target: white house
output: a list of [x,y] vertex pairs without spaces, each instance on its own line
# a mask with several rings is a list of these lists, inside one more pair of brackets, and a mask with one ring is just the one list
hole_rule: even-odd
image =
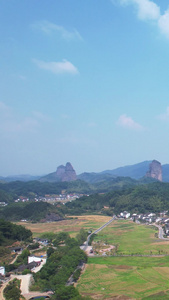
[[130,217],[130,213],[129,213],[126,211],[122,212],[120,214],[121,217],[126,218],[126,219]]
[[5,267],[1,266],[0,267],[0,274],[3,276],[5,276]]
[[36,262],[40,264],[41,262],[41,257],[36,257],[38,256],[30,255],[32,256],[28,256],[28,264],[32,262]]

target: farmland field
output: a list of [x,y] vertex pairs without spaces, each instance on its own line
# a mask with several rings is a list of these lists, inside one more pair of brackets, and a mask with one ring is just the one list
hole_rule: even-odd
[[71,237],[75,237],[80,229],[83,228],[87,230],[91,230],[93,231],[100,227],[111,219],[111,217],[98,215],[85,215],[83,216],[74,216],[66,220],[58,221],[59,222],[43,223],[37,223],[19,222],[16,224],[25,226],[26,228],[31,230],[33,234],[34,237],[40,237],[43,233],[47,232],[51,232],[58,233],[62,231],[67,232],[69,233]]
[[[169,256],[156,256],[159,254],[169,254],[169,241],[161,241],[155,236],[157,229],[152,226],[137,224],[127,220],[118,220],[113,222],[95,236],[94,243],[101,242],[110,245],[116,245],[117,254],[121,254],[132,255],[128,257],[109,256],[103,257],[96,256],[94,257],[89,257],[85,270],[81,276],[77,283],[77,288],[82,295],[89,295],[94,299],[100,300],[105,299],[132,300],[136,299],[149,300],[158,300],[169,299]],[[40,236],[45,232],[58,232],[63,231],[68,232],[73,238],[81,228],[93,231],[109,221],[110,217],[91,215],[86,216],[75,216],[67,220],[50,223],[39,223],[33,224],[24,222],[24,226],[32,231],[34,236]],[[149,257],[135,257],[134,254],[149,255],[154,255]]]
[[[77,285],[79,292],[84,295],[90,295],[94,299],[157,299],[167,299],[167,290],[169,290],[169,256],[165,257],[126,257],[97,257],[89,258],[88,264]],[[157,298],[159,293],[160,293],[161,298]],[[166,298],[162,298],[163,295]]]
[[108,244],[115,245],[117,246],[117,253],[126,254],[142,254],[147,255],[152,254],[156,255],[157,254],[169,254],[169,241],[159,240],[155,235],[158,231],[156,227],[148,225],[137,224],[131,221],[123,220],[119,220],[114,222],[113,222],[107,227],[97,234],[95,241],[100,241],[104,242]]
[[161,241],[154,236],[157,232],[156,228],[151,226],[136,224],[130,221],[122,220],[114,221],[114,222],[97,234],[94,240],[96,242],[101,242],[113,245],[117,245],[117,254],[123,254],[132,255],[136,254],[147,255],[155,255],[152,257],[137,257],[133,256],[129,257],[97,257],[89,258],[85,271],[82,275],[77,285],[80,292],[85,295],[89,295],[94,299],[142,299],[146,300],[151,299],[169,299],[169,256],[157,257],[157,254],[169,254],[169,241]]

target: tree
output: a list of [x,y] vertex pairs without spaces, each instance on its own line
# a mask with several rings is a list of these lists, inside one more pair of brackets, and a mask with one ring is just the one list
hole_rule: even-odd
[[86,231],[85,231],[82,227],[76,237],[77,240],[79,245],[82,245],[86,240],[88,235]]
[[[77,289],[76,289],[72,286],[64,287],[66,286],[60,286],[55,292],[54,296],[52,296],[51,300],[69,300],[78,299],[82,299],[82,298],[79,293]],[[77,298],[78,297],[80,298]]]
[[4,292],[4,293],[6,300],[19,300],[21,296],[21,291],[19,287],[19,281],[16,279],[12,280],[14,281],[9,282],[9,284],[5,287]]

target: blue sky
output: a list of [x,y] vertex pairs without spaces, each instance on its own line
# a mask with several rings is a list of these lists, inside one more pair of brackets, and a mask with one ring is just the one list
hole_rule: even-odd
[[169,82],[169,4],[167,0],[60,0],[43,0],[39,1],[31,0],[0,0],[0,137],[1,141],[0,154],[0,175],[4,176],[16,174],[45,174],[55,171],[57,166],[70,161],[78,174],[82,172],[96,172],[136,163],[146,160],[158,159],[162,164],[169,163]]

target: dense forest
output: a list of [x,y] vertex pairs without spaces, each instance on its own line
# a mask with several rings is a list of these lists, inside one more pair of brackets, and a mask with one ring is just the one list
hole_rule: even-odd
[[24,227],[19,225],[13,224],[10,222],[0,219],[0,245],[3,246],[10,245],[12,242],[17,241],[25,241],[32,238],[32,232]]
[[87,262],[87,257],[85,253],[79,247],[79,245],[84,238],[87,238],[83,229],[76,239],[71,237],[65,232],[58,233],[53,241],[55,248],[49,247],[47,251],[47,262],[38,273],[33,273],[34,279],[34,283],[31,289],[34,290],[50,290],[54,292],[54,295],[50,298],[53,300],[61,300],[59,299],[67,300],[71,299],[77,300],[88,299],[90,298],[85,298],[80,295],[77,289],[72,286],[66,286],[67,282],[72,274],[72,280],[75,281],[79,278],[82,265]]
[[117,214],[125,210],[129,211],[133,213],[144,213],[152,211],[156,213],[160,212],[164,210],[169,210],[169,184],[167,183],[156,182],[150,184],[135,186],[136,187],[123,188],[119,190],[115,190],[111,192],[103,194],[95,194],[88,196],[84,196],[70,203],[67,203],[66,206],[69,210],[69,213],[75,214],[88,213],[92,212],[99,213],[101,212],[108,215]]
[[33,199],[37,196],[44,196],[47,194],[60,194],[63,190],[67,193],[91,193],[97,191],[94,187],[83,181],[79,180],[71,182],[65,182],[53,183],[45,182],[33,181],[25,182],[17,181],[6,183],[0,183],[0,201],[4,201],[8,203],[12,202],[19,197],[22,196],[28,197],[29,199]]
[[110,177],[100,181],[90,184],[84,181],[80,180],[69,182],[54,182],[54,183],[34,181],[25,182],[17,181],[6,183],[0,183],[0,202],[10,203],[19,197],[22,196],[28,197],[30,200],[35,198],[37,196],[44,196],[47,194],[60,194],[64,190],[66,194],[74,193],[85,194],[102,193],[109,192],[113,190],[119,190],[119,189],[138,185],[147,183],[152,182],[152,179],[146,178],[148,179],[136,180],[132,179],[129,177],[116,177],[114,178]]
[[[15,182],[4,184],[8,191],[2,191],[3,199],[7,196],[10,204],[5,207],[1,207],[0,212],[0,218],[4,218],[11,221],[17,221],[24,219],[34,222],[40,221],[46,218],[47,215],[54,214],[57,216],[57,220],[62,220],[67,214],[100,213],[110,215],[119,213],[122,211],[127,210],[133,213],[160,212],[164,210],[169,210],[169,183],[153,182],[145,184],[143,179],[138,185],[138,182],[129,178],[114,178],[110,192],[109,187],[110,182],[97,183],[98,187],[102,192],[105,186],[105,192],[90,193],[64,205],[61,203],[57,203],[54,205],[44,202],[34,202],[33,199],[26,203],[11,203],[12,193],[15,195],[16,191],[20,192],[31,193],[35,192],[30,192],[32,185],[37,188],[36,182],[30,182],[26,183],[20,182]],[[39,188],[42,184],[44,194],[49,193],[48,189],[51,185],[54,189],[54,183],[38,183]],[[78,181],[70,183],[60,183],[60,189],[63,184],[73,186],[76,182],[76,189],[78,187],[80,191],[81,181]],[[23,186],[26,190],[22,190]],[[48,190],[44,190],[46,186]],[[1,198],[1,192],[0,194],[0,200]]]
[[13,221],[18,221],[22,219],[25,219],[31,221],[37,222],[41,220],[47,218],[45,217],[51,213],[57,216],[58,216],[58,220],[60,220],[64,218],[63,213],[62,215],[61,210],[59,211],[57,207],[45,202],[29,202],[27,203],[15,203],[7,206],[3,208],[1,208],[0,213],[0,218],[5,218],[6,220]]

